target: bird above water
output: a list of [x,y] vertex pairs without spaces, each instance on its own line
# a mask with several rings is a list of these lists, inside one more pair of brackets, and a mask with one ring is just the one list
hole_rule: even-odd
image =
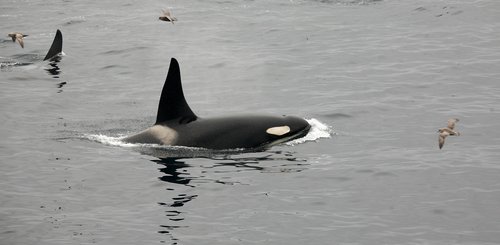
[[452,118],[448,120],[448,123],[446,128],[442,128],[438,130],[439,134],[438,143],[439,143],[439,147],[441,150],[444,144],[446,136],[459,136],[460,134],[459,132],[455,131],[454,132],[455,124],[460,120],[456,118]]
[[23,49],[24,47],[24,43],[23,38],[27,36],[29,36],[18,32],[11,32],[13,33],[9,33],[8,36],[11,37],[13,42],[17,41],[20,45]]
[[163,11],[162,9],[163,15],[159,17],[159,19],[164,21],[171,22],[173,25],[175,20],[176,22],[177,20],[177,18],[173,17],[171,14],[170,10],[166,9],[164,9]]

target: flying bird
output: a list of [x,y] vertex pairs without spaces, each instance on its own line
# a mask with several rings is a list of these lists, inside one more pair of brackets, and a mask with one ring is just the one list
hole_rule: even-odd
[[171,22],[173,25],[175,20],[176,22],[177,20],[177,18],[172,16],[170,10],[166,9],[164,9],[163,11],[162,9],[163,15],[159,17],[159,19],[164,21]]
[[9,33],[8,36],[11,37],[13,42],[17,41],[20,45],[23,49],[24,47],[24,43],[23,38],[27,36],[29,36],[18,32],[11,32],[13,33]]
[[446,136],[459,136],[460,134],[459,132],[455,131],[454,132],[455,124],[460,120],[456,118],[452,118],[448,120],[448,123],[446,128],[442,128],[438,130],[439,134],[438,142],[439,144],[439,146],[440,150],[443,146],[445,141]]

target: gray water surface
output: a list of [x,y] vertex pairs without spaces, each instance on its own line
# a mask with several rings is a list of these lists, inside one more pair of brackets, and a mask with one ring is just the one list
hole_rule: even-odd
[[[447,244],[500,244],[500,80],[500,2],[495,0],[460,1],[444,0],[400,1],[339,0],[221,1],[77,1],[5,0],[0,3],[0,29],[4,36],[0,43],[0,109],[2,124],[0,135],[0,244]],[[106,144],[91,139],[90,135],[118,136],[133,133],[154,123],[158,100],[171,57],[177,58],[180,64],[186,98],[195,112],[204,117],[242,113],[290,114],[317,120],[333,128],[332,137],[291,145],[281,145],[264,152],[204,155],[195,157],[157,156],[133,148]],[[59,63],[42,62],[57,29],[61,29],[64,37],[64,55]],[[457,128],[461,136],[447,138],[444,149],[438,150],[436,132],[451,117],[460,118]],[[12,30],[27,33],[24,50],[6,36]],[[178,20],[175,24],[157,20],[162,8],[168,8]]]

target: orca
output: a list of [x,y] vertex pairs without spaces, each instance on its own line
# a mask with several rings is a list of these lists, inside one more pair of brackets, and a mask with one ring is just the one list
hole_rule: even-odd
[[309,131],[311,126],[305,119],[294,116],[278,116],[254,114],[207,118],[198,117],[191,109],[185,99],[182,88],[179,65],[176,59],[172,58],[160,98],[156,120],[154,125],[139,133],[123,138],[122,141],[129,143],[156,144],[163,145],[193,147],[217,150],[246,149],[262,150],[278,144],[305,136]]
[[48,60],[53,60],[60,56],[58,56],[62,51],[63,39],[61,31],[58,29],[55,36],[51,46],[44,59],[43,60],[43,61]]

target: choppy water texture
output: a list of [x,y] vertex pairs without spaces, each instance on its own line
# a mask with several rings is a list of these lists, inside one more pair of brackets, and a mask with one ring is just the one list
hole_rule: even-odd
[[[290,0],[274,1],[156,1],[146,3],[125,1],[4,1],[0,2],[0,26],[4,36],[0,44],[0,104],[2,121],[0,147],[0,244],[435,244],[500,244],[500,131],[500,2],[495,0],[457,1],[434,0],[410,1],[337,1]],[[264,152],[232,152],[202,155],[176,154],[187,149],[163,149],[163,156],[157,158],[155,149],[105,144],[88,136],[116,137],[141,130],[153,123],[159,97],[171,56],[179,60],[187,99],[195,112],[204,117],[249,112],[296,115],[317,120],[333,129],[331,137],[276,147]],[[58,28],[63,32],[65,55],[59,63],[41,62]],[[460,118],[457,129],[463,135],[448,138],[443,150],[438,149],[436,132],[451,117]],[[6,36],[12,31],[27,33],[24,50]],[[178,20],[174,25],[157,20],[162,8],[168,8]]]

